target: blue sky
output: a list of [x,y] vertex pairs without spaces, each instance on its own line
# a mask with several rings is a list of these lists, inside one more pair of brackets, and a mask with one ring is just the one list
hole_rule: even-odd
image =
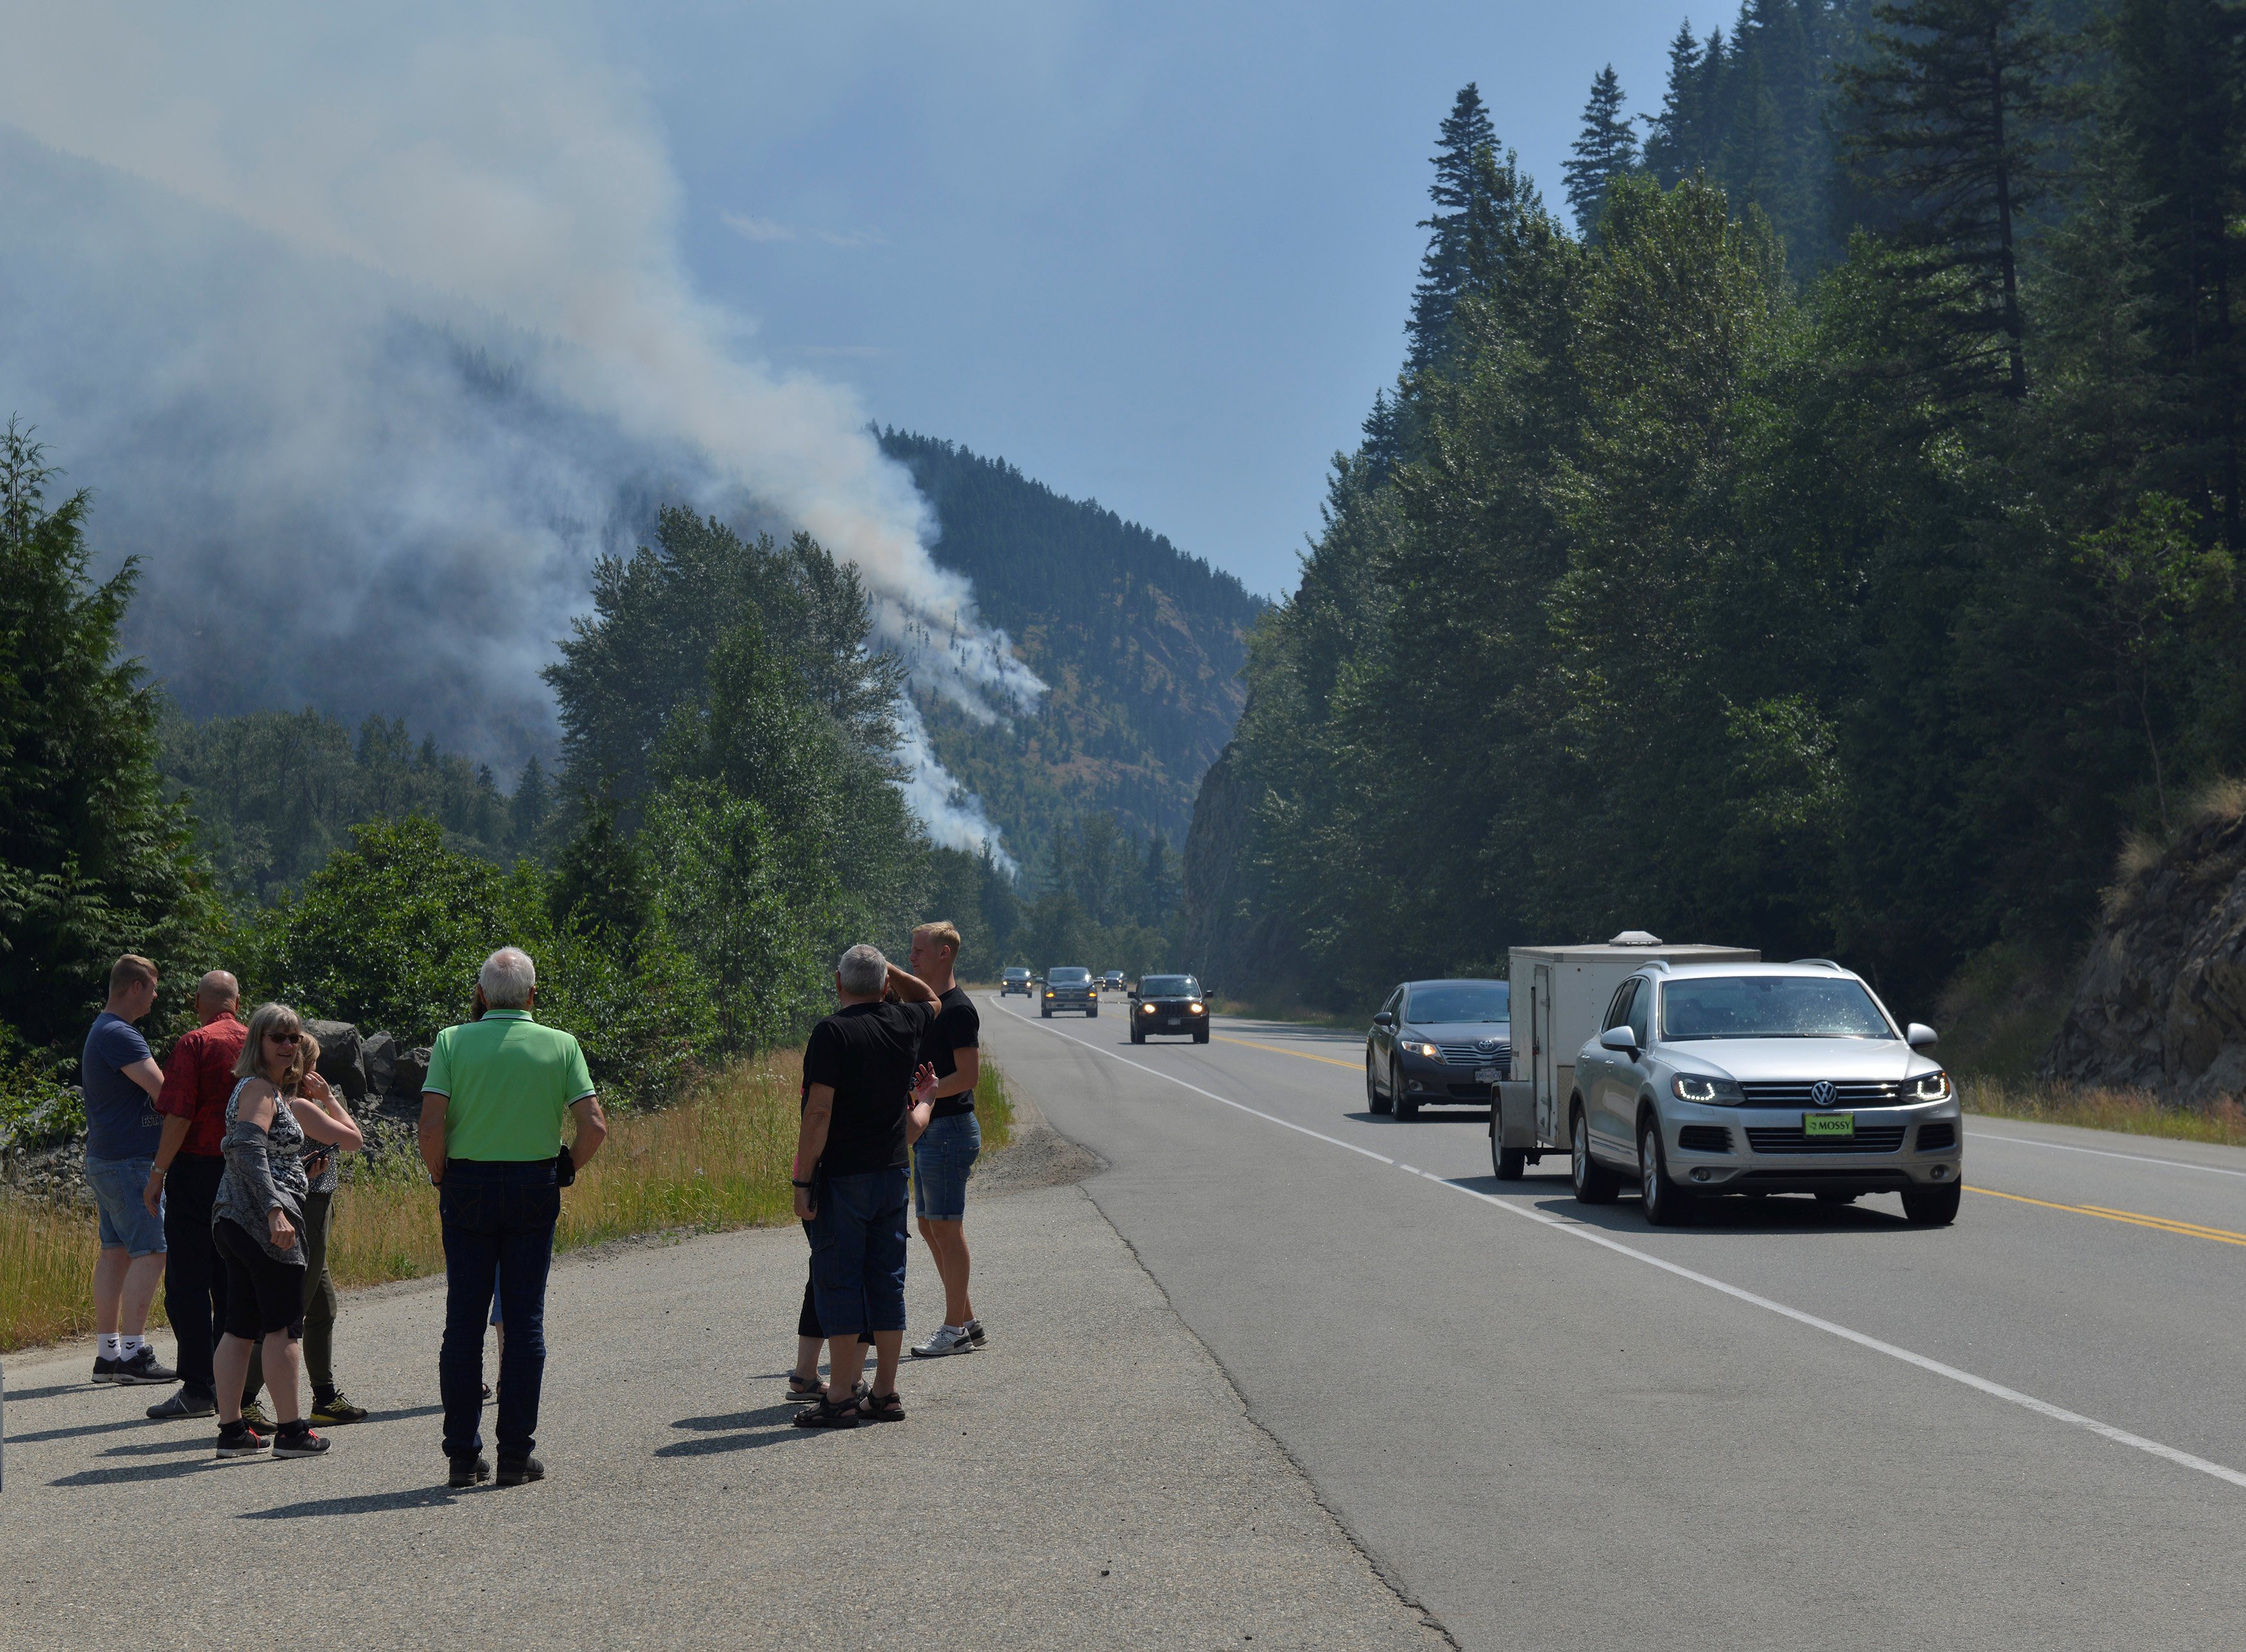
[[[1202,3],[728,4],[657,0],[603,31],[658,110],[686,195],[685,255],[698,286],[757,323],[753,348],[778,367],[853,385],[872,417],[1002,455],[1067,494],[1094,497],[1275,595],[1292,588],[1303,535],[1316,527],[1326,466],[1397,366],[1435,129],[1460,85],[1478,82],[1499,132],[1552,201],[1592,75],[1611,60],[1637,113],[1657,107],[1669,40],[1684,11],[1674,0],[1579,0],[1572,5],[1303,3],[1283,8]],[[1692,16],[1697,31],[1732,22],[1728,10]]]

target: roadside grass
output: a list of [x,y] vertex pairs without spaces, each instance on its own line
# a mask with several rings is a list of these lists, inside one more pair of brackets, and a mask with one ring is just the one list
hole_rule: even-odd
[[2246,1105],[2235,1098],[2218,1100],[2204,1107],[2189,1108],[2164,1104],[2148,1091],[2127,1090],[2094,1089],[1960,1074],[1957,1078],[1963,1107],[1968,1113],[1993,1118],[2042,1122],[2145,1136],[2246,1146]]
[[[800,1051],[786,1050],[742,1060],[702,1079],[679,1104],[659,1112],[616,1118],[605,1149],[564,1195],[555,1249],[575,1249],[630,1235],[662,1232],[712,1232],[793,1221],[791,1177],[801,1079]],[[91,1276],[98,1247],[92,1219],[37,1201],[0,1197],[0,1352],[65,1340],[92,1328]],[[411,1151],[347,1159],[352,1174],[336,1197],[329,1254],[331,1276],[342,1288],[433,1275],[444,1270],[437,1201]],[[1001,1151],[1012,1140],[1012,1105],[1003,1073],[986,1056],[975,1096],[985,1152]]]

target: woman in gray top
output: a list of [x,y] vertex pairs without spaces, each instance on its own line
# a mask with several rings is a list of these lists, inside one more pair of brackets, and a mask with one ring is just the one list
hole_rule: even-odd
[[262,1363],[280,1427],[271,1445],[275,1456],[315,1456],[329,1446],[303,1419],[297,1348],[304,1326],[305,1261],[301,1237],[308,1183],[302,1158],[310,1140],[352,1150],[363,1145],[357,1124],[286,1093],[305,1033],[299,1016],[287,1005],[269,1003],[254,1012],[236,1070],[239,1081],[227,1107],[223,1173],[213,1208],[213,1237],[228,1273],[225,1329],[214,1357],[221,1423],[216,1454],[221,1458],[255,1454],[267,1443],[242,1420],[240,1403],[253,1343],[262,1338]]

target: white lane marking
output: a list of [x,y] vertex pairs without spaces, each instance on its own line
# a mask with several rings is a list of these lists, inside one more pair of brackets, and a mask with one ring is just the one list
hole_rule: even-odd
[[2246,1171],[2162,1159],[2140,1154],[2096,1149],[2073,1145],[2045,1141],[2038,1139],[2016,1137],[1982,1130],[1968,1129],[1967,1135],[1970,1139],[2025,1146],[2115,1159],[2149,1165],[2185,1169],[2236,1177],[2246,1177]]
[[1595,1228],[1468,1188],[1432,1173],[1413,1170],[1385,1156],[1231,1099],[1056,1029],[1038,1028],[1248,1115],[1411,1173],[1437,1186],[1463,1194],[1490,1208],[1528,1220],[1871,1350],[2046,1417],[2245,1489],[2246,1473],[2059,1406],[1944,1363],[1771,1299],[1628,1245]]

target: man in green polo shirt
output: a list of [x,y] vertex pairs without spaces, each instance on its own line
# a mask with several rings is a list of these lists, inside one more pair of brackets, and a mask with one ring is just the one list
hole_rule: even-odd
[[[447,1312],[439,1366],[451,1485],[467,1487],[489,1476],[480,1431],[484,1322],[496,1287],[507,1329],[497,1384],[498,1483],[504,1487],[544,1478],[544,1467],[533,1455],[544,1362],[543,1307],[561,1188],[594,1156],[606,1137],[606,1124],[582,1051],[573,1036],[535,1022],[534,962],[518,948],[503,948],[487,959],[479,974],[475,1021],[443,1029],[434,1041],[423,1092],[419,1147],[438,1188],[447,1271]],[[575,1117],[575,1139],[567,1150],[561,1145],[564,1115]]]

